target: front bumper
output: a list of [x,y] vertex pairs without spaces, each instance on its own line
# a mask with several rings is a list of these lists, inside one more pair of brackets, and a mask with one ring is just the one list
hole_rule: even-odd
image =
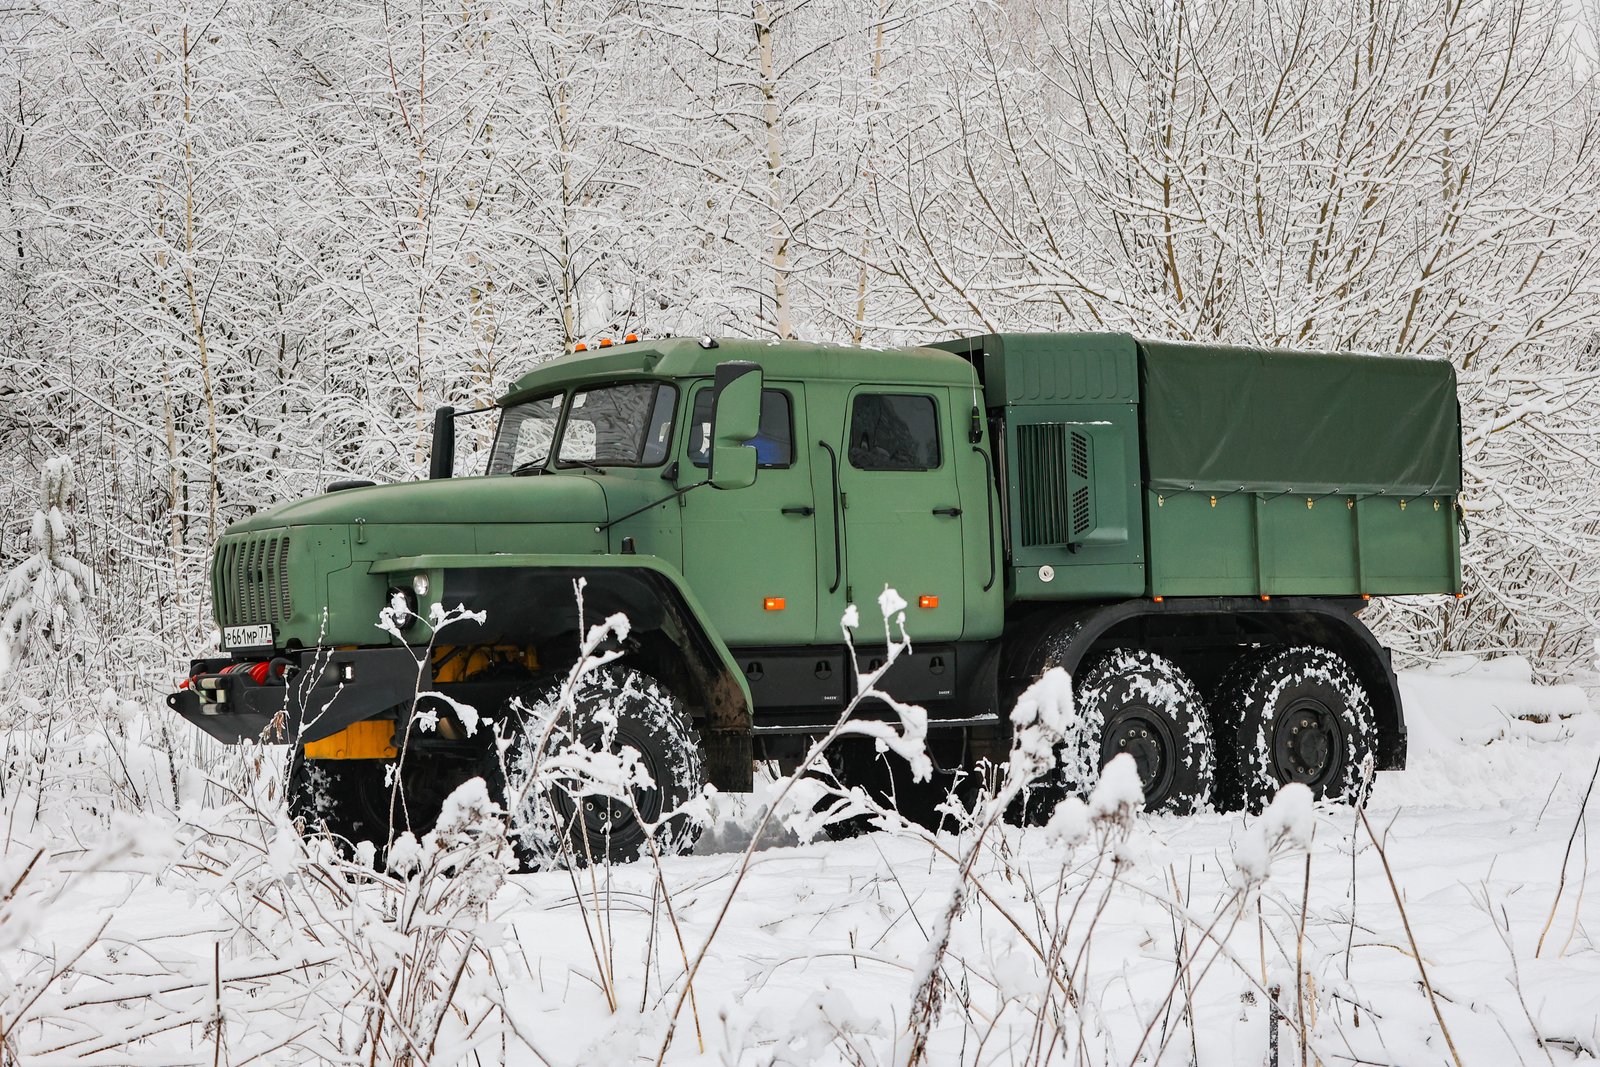
[[189,685],[167,696],[168,705],[184,718],[226,745],[249,741],[299,744],[319,740],[397,707],[409,708],[418,693],[432,689],[431,667],[406,647],[339,650],[319,648],[283,653],[274,658],[274,667],[281,667],[281,683],[259,683],[245,671],[221,672],[242,662],[234,659],[191,660]]

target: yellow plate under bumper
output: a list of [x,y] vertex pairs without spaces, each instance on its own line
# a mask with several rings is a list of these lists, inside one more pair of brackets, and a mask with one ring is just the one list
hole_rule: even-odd
[[389,759],[398,755],[393,743],[395,724],[393,720],[369,720],[355,723],[343,730],[328,737],[304,744],[304,756],[308,759],[342,760],[355,759]]

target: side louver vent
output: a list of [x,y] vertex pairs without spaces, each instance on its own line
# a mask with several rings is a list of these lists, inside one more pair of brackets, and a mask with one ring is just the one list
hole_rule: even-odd
[[1088,476],[1092,468],[1089,436],[1065,424],[1045,423],[1016,426],[1019,503],[1019,533],[1022,546],[1063,546],[1080,540],[1094,528],[1093,498]]
[[1087,482],[1089,475],[1088,448],[1088,439],[1081,433],[1074,430],[1071,434],[1072,460],[1073,472],[1079,480]]
[[1091,526],[1090,499],[1090,491],[1086,485],[1077,488],[1073,493],[1072,506],[1072,520],[1073,534],[1075,538],[1083,537],[1089,530]]

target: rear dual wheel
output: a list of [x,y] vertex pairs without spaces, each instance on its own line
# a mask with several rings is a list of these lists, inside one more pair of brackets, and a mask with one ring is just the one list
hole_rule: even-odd
[[1312,645],[1273,649],[1243,657],[1226,676],[1213,702],[1215,730],[1220,754],[1218,804],[1228,809],[1260,810],[1285,783],[1296,782],[1306,785],[1317,798],[1349,803],[1358,801],[1364,760],[1376,751],[1375,717],[1368,695],[1344,659],[1330,650]]
[[1169,659],[1142,649],[1118,648],[1097,659],[1080,676],[1074,689],[1079,713],[1087,726],[1099,725],[1096,772],[1120,753],[1132,756],[1144,789],[1146,810],[1187,814],[1201,810],[1210,802],[1216,759],[1203,699],[1190,677]]
[[[1146,811],[1186,814],[1205,809],[1211,800],[1216,760],[1204,699],[1190,677],[1170,659],[1144,649],[1115,648],[1091,660],[1074,678],[1075,711],[1053,775],[1028,790],[1013,817],[1032,824],[1046,819],[1057,804],[1066,795],[1087,795],[1097,782],[1102,768],[1120,753],[1132,757],[1144,790]],[[1048,641],[1038,675],[1055,666],[1070,642],[1070,637]]]
[[1188,675],[1168,658],[1142,649],[1117,648],[1093,660],[1074,679],[1079,737],[1069,738],[1056,782],[1036,791],[1029,803],[1031,817],[1046,816],[1054,801],[1067,792],[1086,794],[1098,779],[1098,771],[1119,753],[1133,757],[1145,794],[1145,810],[1185,814],[1202,810],[1214,801],[1221,810],[1260,810],[1285,783],[1304,783],[1317,798],[1347,803],[1358,801],[1364,760],[1376,751],[1375,717],[1367,694],[1344,659],[1328,648],[1296,646],[1245,654],[1230,669],[1209,707]]

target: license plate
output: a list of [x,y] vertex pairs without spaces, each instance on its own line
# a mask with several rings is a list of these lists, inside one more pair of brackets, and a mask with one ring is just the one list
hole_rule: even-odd
[[223,645],[226,649],[233,650],[248,648],[269,647],[274,644],[273,627],[269,624],[256,624],[254,625],[231,626],[223,628]]

